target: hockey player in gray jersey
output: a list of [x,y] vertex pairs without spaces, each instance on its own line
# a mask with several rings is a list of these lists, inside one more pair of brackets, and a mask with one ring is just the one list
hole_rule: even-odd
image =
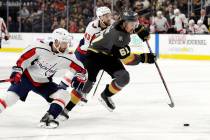
[[[85,62],[87,51],[88,48],[94,40],[95,39],[108,27],[115,21],[111,20],[111,10],[107,7],[103,6],[97,8],[96,13],[97,19],[94,20],[89,23],[84,34],[83,40],[82,38],[77,48],[74,53],[78,60],[82,62],[83,63]],[[64,77],[61,82],[60,85],[64,88],[66,88],[70,86],[73,87],[77,87],[76,89],[74,88],[71,92],[71,99],[70,101],[60,115],[58,116],[59,120],[67,120],[69,117],[68,112],[72,110],[80,101],[82,99],[83,99],[80,93],[80,90],[83,86],[83,84],[78,84],[80,83],[78,79],[74,78],[71,78],[73,74],[68,72]]]
[[156,58],[154,54],[150,53],[145,53],[138,55],[139,54],[134,54],[130,52],[130,48],[128,45],[130,41],[130,35],[134,33],[138,35],[144,42],[149,38],[149,34],[148,30],[141,25],[138,24],[137,17],[137,13],[131,11],[127,11],[129,12],[124,12],[120,21],[113,24],[110,28],[106,29],[104,33],[93,41],[91,46],[88,49],[85,63],[85,67],[88,72],[88,80],[85,84],[82,90],[82,94],[88,94],[92,88],[98,74],[100,70],[106,71],[113,79],[111,83],[106,86],[100,97],[100,99],[105,106],[111,111],[115,109],[115,105],[111,98],[114,95],[120,91],[124,87],[129,83],[130,78],[129,73],[125,68],[123,64],[130,65],[136,65],[140,63],[154,63]]

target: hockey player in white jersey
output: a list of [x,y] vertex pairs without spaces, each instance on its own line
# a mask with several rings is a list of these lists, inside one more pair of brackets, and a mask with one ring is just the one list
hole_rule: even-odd
[[186,33],[186,29],[184,28],[186,28],[188,23],[187,19],[184,14],[180,13],[180,10],[179,9],[175,9],[174,12],[175,17],[174,18],[174,23],[175,21],[174,28],[176,29],[177,33]]
[[[80,43],[75,52],[77,59],[84,63],[86,56],[87,50],[93,40],[99,36],[104,30],[114,22],[111,18],[111,10],[107,7],[104,6],[102,7],[97,8],[96,13],[97,19],[90,22],[87,27],[83,39],[81,39]],[[80,91],[83,86],[83,84],[79,84],[80,82],[75,78],[72,79],[71,77],[72,77],[71,73],[67,73],[60,84],[61,85],[66,88],[70,86],[71,85],[74,87],[78,87],[76,91],[76,89],[73,89],[71,92],[71,100],[63,111],[59,116],[60,121],[61,120],[65,120],[69,118],[68,113],[68,112],[72,110],[75,106],[82,98]]]
[[205,24],[204,25],[202,20],[198,20],[197,23],[198,29],[197,27],[196,34],[208,34],[209,32]]
[[154,27],[154,32],[161,33],[166,33],[169,27],[169,24],[166,18],[163,16],[162,11],[158,11],[157,13],[157,17],[154,18],[151,25],[152,26]]
[[83,66],[76,58],[73,54],[69,54],[67,50],[69,41],[69,32],[61,28],[57,28],[59,29],[54,30],[52,34],[50,43],[38,42],[32,44],[25,50],[17,61],[16,64],[12,69],[12,73],[10,77],[12,80],[11,86],[8,89],[7,93],[3,94],[0,98],[0,112],[11,106],[17,102],[18,100],[25,101],[27,97],[29,92],[32,91],[42,96],[46,101],[51,103],[49,109],[40,122],[39,126],[46,128],[56,128],[60,124],[56,120],[57,117],[70,100],[70,94],[65,90],[61,87],[52,81],[52,78],[56,72],[62,69],[69,69],[73,73],[77,72],[81,75],[85,75],[86,71]]
[[189,21],[188,33],[195,34],[197,32],[198,28],[198,26],[196,25],[194,20],[192,19],[190,20]]

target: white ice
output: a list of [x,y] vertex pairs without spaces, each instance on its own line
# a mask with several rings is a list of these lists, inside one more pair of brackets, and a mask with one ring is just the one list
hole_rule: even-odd
[[[51,130],[38,128],[37,125],[40,119],[45,113],[49,106],[39,95],[31,92],[25,103],[20,102],[4,111],[0,116],[0,140],[73,140],[210,140],[210,78],[209,74],[210,66],[210,61],[192,61],[170,60],[157,60],[175,102],[175,108],[170,108],[167,104],[169,101],[166,92],[154,65],[143,64],[136,66],[129,66],[127,68],[131,76],[131,80],[128,86],[123,89],[120,93],[113,98],[116,104],[116,110],[110,114],[98,101],[97,97],[102,91],[106,84],[110,82],[110,76],[104,75],[98,89],[95,97],[92,97],[93,90],[90,94],[89,102],[84,106],[77,106],[70,114],[70,118],[66,123],[61,123],[59,128]],[[14,64],[19,54],[0,53],[0,79],[8,78],[11,66]],[[4,93],[9,86],[9,83],[0,83],[0,95]],[[189,123],[190,127],[184,127],[183,123]]]

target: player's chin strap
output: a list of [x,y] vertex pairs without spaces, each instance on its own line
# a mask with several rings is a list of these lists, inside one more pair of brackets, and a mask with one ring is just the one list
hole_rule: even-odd
[[58,47],[57,48],[53,42],[53,47],[55,48],[58,53],[63,53],[59,51],[61,50],[59,50],[60,48],[60,42]]
[[101,22],[104,27],[102,28],[106,28],[107,26],[99,16],[100,23]]

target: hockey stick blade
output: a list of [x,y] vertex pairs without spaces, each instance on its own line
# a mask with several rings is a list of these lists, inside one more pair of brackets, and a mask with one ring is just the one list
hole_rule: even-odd
[[169,104],[168,104],[172,109],[175,105],[173,102]]
[[0,83],[9,82],[13,81],[13,79],[2,79],[4,80],[0,80]]

